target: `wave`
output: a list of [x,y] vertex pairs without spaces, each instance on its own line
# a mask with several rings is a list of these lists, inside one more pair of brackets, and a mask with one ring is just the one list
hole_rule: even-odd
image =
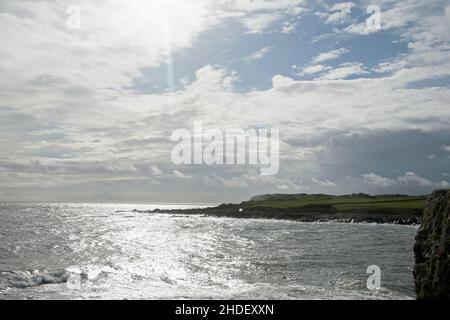
[[67,282],[71,275],[71,273],[66,270],[57,270],[52,272],[33,274],[29,272],[21,272],[19,271],[7,273],[3,273],[2,278],[4,286],[5,285],[8,287],[19,288],[23,288],[34,287],[42,285],[63,283]]
[[88,280],[93,281],[116,271],[112,266],[106,266],[88,265],[86,266],[72,266],[61,270],[40,272],[36,271],[32,272],[24,271],[0,272],[0,289],[15,288],[24,288],[35,287],[43,285],[66,283],[70,285],[76,286],[78,281],[84,281]]

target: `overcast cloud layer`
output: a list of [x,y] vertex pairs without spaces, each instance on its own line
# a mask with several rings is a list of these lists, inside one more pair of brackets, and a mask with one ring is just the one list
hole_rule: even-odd
[[[356,192],[425,194],[436,188],[449,187],[450,179],[450,4],[444,0],[361,1],[351,2],[292,0],[265,1],[261,0],[132,1],[116,0],[90,1],[26,1],[2,0],[0,8],[0,200],[144,202],[207,202],[240,201],[260,193],[327,193],[340,194]],[[177,166],[171,163],[171,132],[180,128],[192,130],[195,120],[202,120],[206,128],[225,130],[229,128],[279,128],[281,137],[280,170],[276,176],[260,176],[258,168],[242,166]],[[366,28],[367,9],[371,4],[381,7],[381,31]],[[81,8],[81,30],[70,30],[66,25],[68,7],[74,3]]]

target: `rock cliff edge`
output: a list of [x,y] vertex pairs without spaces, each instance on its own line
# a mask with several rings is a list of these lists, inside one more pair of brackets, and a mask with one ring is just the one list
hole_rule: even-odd
[[450,248],[450,190],[439,190],[432,193],[427,202],[424,212],[422,222],[417,234],[414,248],[415,258],[414,276],[417,298],[418,300],[431,299],[450,299],[450,260],[449,256]]

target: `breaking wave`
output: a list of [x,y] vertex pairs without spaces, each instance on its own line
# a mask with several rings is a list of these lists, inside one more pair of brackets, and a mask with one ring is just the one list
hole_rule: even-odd
[[58,270],[45,273],[33,273],[25,271],[18,271],[7,273],[3,271],[1,279],[2,287],[24,288],[33,287],[42,285],[51,284],[65,283],[71,277],[71,273],[66,270]]

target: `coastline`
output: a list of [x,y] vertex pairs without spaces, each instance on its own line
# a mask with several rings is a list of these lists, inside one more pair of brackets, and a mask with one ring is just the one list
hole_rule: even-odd
[[174,214],[193,215],[199,215],[213,217],[224,217],[242,219],[266,219],[285,220],[301,222],[330,222],[353,223],[369,223],[386,224],[409,225],[417,225],[421,223],[423,211],[422,209],[385,208],[381,209],[377,208],[363,208],[344,210],[337,210],[330,205],[312,205],[299,207],[281,208],[277,208],[261,206],[254,206],[250,207],[236,204],[223,204],[216,207],[196,209],[186,209],[164,210],[158,209],[147,211],[134,210],[135,212],[146,213]]

